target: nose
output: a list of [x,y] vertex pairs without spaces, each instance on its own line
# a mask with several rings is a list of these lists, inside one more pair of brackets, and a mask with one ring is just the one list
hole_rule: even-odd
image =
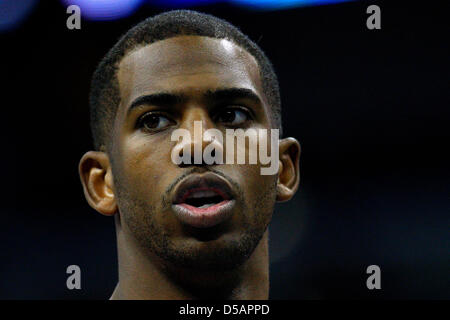
[[223,141],[221,133],[219,130],[215,129],[214,123],[207,112],[207,111],[202,108],[193,108],[186,112],[180,127],[182,135],[180,140],[173,149],[173,153],[182,161],[177,161],[180,167],[195,166],[203,166],[222,163],[223,151]]

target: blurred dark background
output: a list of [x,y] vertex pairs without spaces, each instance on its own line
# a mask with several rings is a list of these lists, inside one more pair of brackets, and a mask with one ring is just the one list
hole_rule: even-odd
[[[449,18],[445,2],[377,1],[358,1],[324,5],[265,10],[226,3],[200,5],[188,7],[224,18],[239,27],[263,48],[275,66],[281,86],[285,135],[296,137],[302,144],[301,169],[301,187],[292,202],[278,205],[270,229],[271,299],[450,299],[450,250],[449,94]],[[29,1],[29,11],[20,23],[9,29],[2,23],[0,55],[3,153],[0,162],[2,170],[2,189],[0,236],[0,299],[108,299],[117,281],[117,259],[113,219],[102,216],[89,207],[84,198],[77,171],[78,162],[83,153],[91,148],[88,107],[88,94],[91,75],[102,56],[128,28],[147,17],[167,9],[145,3],[120,19],[99,21],[83,18],[80,30],[67,30],[66,23],[68,16],[64,1]],[[82,290],[66,289],[66,267],[73,264],[80,265],[82,273]],[[381,30],[368,30],[366,8],[371,3],[381,7]],[[381,290],[368,290],[366,268],[373,263],[381,268]],[[0,17],[13,17],[3,5]]]

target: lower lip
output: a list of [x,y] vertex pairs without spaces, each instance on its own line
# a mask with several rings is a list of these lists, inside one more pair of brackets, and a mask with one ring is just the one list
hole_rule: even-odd
[[201,228],[205,228],[212,227],[221,223],[225,221],[232,216],[232,210],[235,204],[235,200],[226,200],[219,203],[209,207],[205,208],[200,208],[188,205],[184,203],[180,204],[174,204],[172,207],[174,211],[176,216],[184,223],[193,227]]

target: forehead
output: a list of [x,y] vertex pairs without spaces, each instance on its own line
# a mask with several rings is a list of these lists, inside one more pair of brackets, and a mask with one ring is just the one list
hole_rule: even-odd
[[198,36],[179,36],[157,42],[135,49],[124,57],[119,65],[118,77],[120,90],[122,108],[128,103],[141,95],[162,92],[181,92],[189,94],[217,88],[235,87],[251,89],[265,101],[262,89],[258,63],[255,58],[244,49],[225,39],[220,39]]

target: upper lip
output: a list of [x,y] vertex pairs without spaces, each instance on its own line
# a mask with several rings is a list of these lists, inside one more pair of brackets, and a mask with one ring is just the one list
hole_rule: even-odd
[[229,200],[234,198],[232,188],[229,182],[224,178],[212,172],[208,172],[203,174],[192,174],[188,176],[184,179],[176,186],[173,200],[173,204],[179,204],[184,202],[189,195],[196,191],[202,191],[209,190],[213,191],[219,195],[225,200]]

